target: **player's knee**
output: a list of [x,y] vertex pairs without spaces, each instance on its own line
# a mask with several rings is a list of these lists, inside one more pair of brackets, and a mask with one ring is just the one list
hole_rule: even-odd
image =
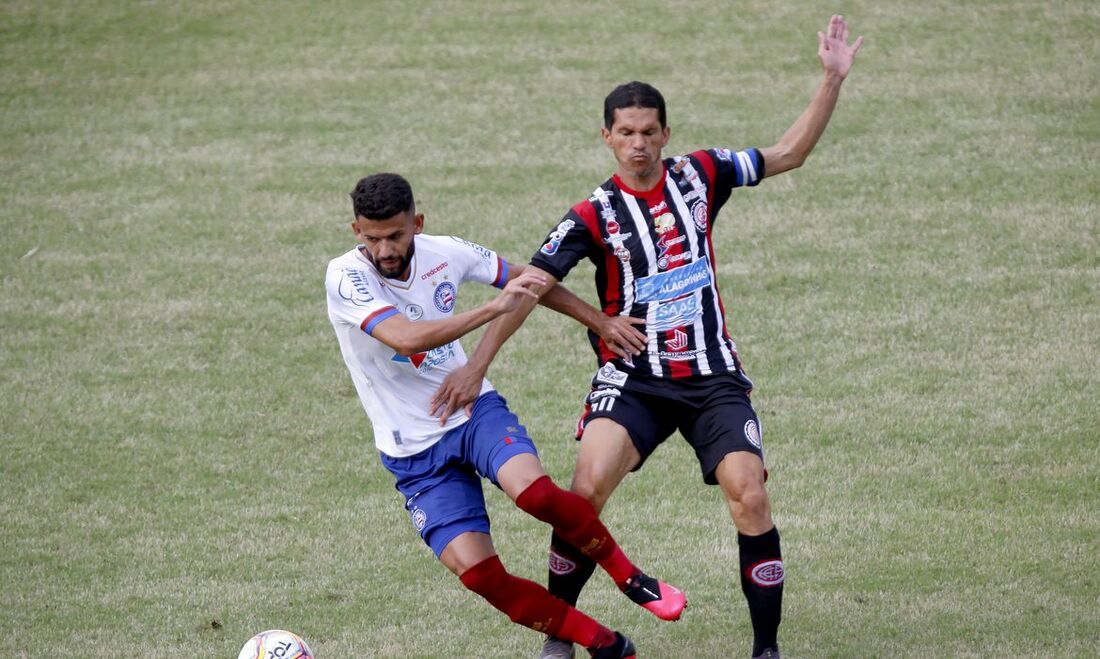
[[770,509],[770,502],[765,488],[763,483],[752,482],[746,485],[742,490],[737,501],[748,514],[759,514]]
[[465,571],[458,577],[466,588],[490,600],[494,594],[500,592],[507,584],[509,576],[498,556],[492,556]]

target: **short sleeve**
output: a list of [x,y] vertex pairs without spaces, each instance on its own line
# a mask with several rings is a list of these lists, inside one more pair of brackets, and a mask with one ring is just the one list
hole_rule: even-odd
[[461,264],[462,281],[473,281],[494,286],[502,289],[508,280],[508,263],[502,259],[492,250],[481,245],[450,235],[450,240],[454,242],[456,260]]
[[570,210],[556,226],[549,232],[540,248],[531,259],[531,264],[562,280],[575,265],[590,254],[593,244],[591,233],[584,220],[575,208]]
[[715,184],[720,189],[729,189],[745,186],[756,186],[764,177],[765,165],[763,157],[758,149],[754,148],[738,151],[723,148],[707,149],[705,153],[709,156],[715,167]]
[[349,266],[337,265],[330,265],[326,277],[326,286],[329,317],[333,324],[348,324],[357,326],[368,334],[382,321],[400,312],[391,304],[380,297],[373,279],[367,271]]

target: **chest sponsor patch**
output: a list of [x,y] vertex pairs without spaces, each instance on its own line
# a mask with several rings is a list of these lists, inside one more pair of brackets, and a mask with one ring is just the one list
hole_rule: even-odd
[[712,281],[709,266],[709,258],[703,259],[666,272],[661,272],[638,279],[635,283],[635,300],[640,303],[656,302],[670,300],[711,285]]
[[658,304],[654,309],[654,321],[650,324],[650,328],[656,331],[665,331],[680,327],[694,324],[695,320],[702,315],[702,307],[695,295],[690,296]]

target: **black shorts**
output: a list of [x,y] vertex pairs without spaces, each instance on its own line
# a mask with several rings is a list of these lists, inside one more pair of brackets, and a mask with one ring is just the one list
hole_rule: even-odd
[[652,452],[675,431],[679,430],[694,450],[699,461],[704,482],[716,485],[715,470],[724,457],[732,452],[745,451],[764,457],[761,425],[748,397],[753,383],[744,375],[729,373],[680,379],[662,379],[642,377],[619,370],[609,361],[593,377],[591,391],[585,399],[585,410],[577,425],[577,437],[580,437],[587,422],[597,418],[608,418],[624,427],[641,456],[641,462],[632,470],[637,471]]

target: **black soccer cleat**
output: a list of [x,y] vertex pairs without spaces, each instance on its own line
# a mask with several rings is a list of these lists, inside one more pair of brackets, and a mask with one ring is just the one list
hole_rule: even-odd
[[616,641],[612,645],[600,648],[588,648],[589,655],[596,659],[636,659],[636,650],[629,638],[619,632],[615,632]]

